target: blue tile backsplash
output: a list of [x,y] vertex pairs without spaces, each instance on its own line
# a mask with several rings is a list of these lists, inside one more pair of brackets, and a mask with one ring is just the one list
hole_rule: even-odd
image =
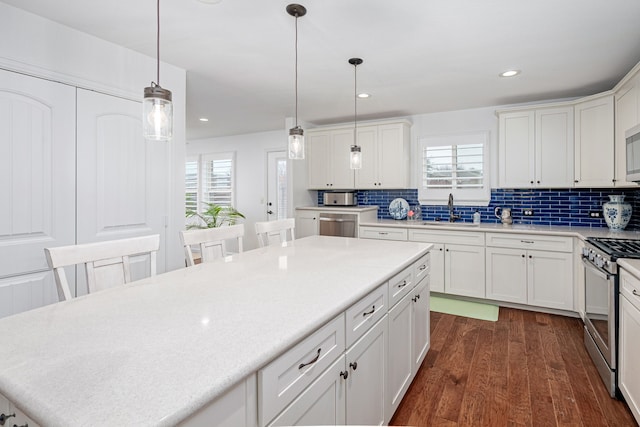
[[[602,204],[609,200],[608,194],[625,194],[625,201],[631,203],[634,212],[626,230],[640,230],[640,189],[493,189],[489,206],[455,206],[455,212],[466,222],[471,222],[473,213],[477,210],[481,213],[482,222],[497,223],[501,221],[493,215],[497,206],[511,208],[514,223],[521,224],[599,227],[607,227],[604,218],[589,218],[589,211],[602,211]],[[392,219],[387,208],[394,198],[403,198],[412,206],[418,204],[418,189],[402,189],[400,190],[360,190],[356,192],[359,205],[379,205],[378,219]],[[421,205],[422,220],[448,219],[448,206]],[[523,216],[523,209],[533,209],[534,215],[530,217]],[[322,204],[324,191],[318,191],[318,205]]]

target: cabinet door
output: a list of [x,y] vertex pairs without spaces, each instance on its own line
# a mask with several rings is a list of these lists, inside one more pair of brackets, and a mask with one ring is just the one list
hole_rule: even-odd
[[349,375],[346,381],[346,425],[381,425],[386,424],[385,413],[385,384],[386,370],[388,323],[385,316],[375,325],[358,341],[346,352],[346,362]]
[[633,414],[637,421],[640,421],[640,370],[637,365],[638,355],[640,351],[640,340],[637,339],[640,335],[640,311],[636,308],[627,300],[626,296],[620,295],[619,348],[619,388]]
[[608,96],[575,105],[575,169],[574,176],[575,186],[591,188],[606,187],[613,185],[615,181],[614,170],[614,109],[613,96]]
[[[165,224],[168,218],[166,189],[170,187],[170,143],[147,141],[142,137],[141,103],[86,90],[78,89],[77,138],[77,164],[77,243],[84,243],[118,239],[159,233],[161,242],[157,260],[158,274],[165,271]],[[148,275],[148,264],[151,260],[147,257],[132,260],[132,276],[134,280]],[[78,296],[87,293],[84,273],[78,274],[77,287]]]
[[565,188],[573,186],[574,174],[574,142],[573,107],[538,109],[535,116],[535,142],[536,152],[535,161],[536,167],[535,186],[546,188],[553,187]]
[[413,294],[409,293],[389,311],[388,316],[389,328],[388,351],[387,378],[387,389],[385,410],[387,414],[393,414],[397,408],[411,382],[413,369],[413,359],[411,349],[413,336],[412,331],[412,319],[413,315],[412,298]]
[[528,263],[528,304],[537,306],[568,310],[574,310],[573,299],[573,253],[568,253],[537,251],[527,251]]
[[533,111],[502,113],[499,117],[499,187],[514,188],[527,188],[533,185],[535,151],[534,147],[535,141],[535,131],[534,127],[535,115]]
[[527,302],[527,260],[525,250],[487,247],[486,250],[486,297],[490,299],[526,304]]
[[445,292],[451,294],[485,298],[485,248],[476,246],[452,245],[445,245]]
[[630,128],[640,123],[640,84],[638,76],[624,84],[615,96],[615,170],[616,186],[638,186],[635,183],[626,181],[626,147],[625,132]]
[[416,286],[415,290],[411,293],[413,305],[413,321],[412,325],[413,337],[412,349],[413,359],[413,370],[414,376],[420,367],[430,347],[430,304],[429,277],[427,276]]
[[350,148],[354,141],[354,133],[353,129],[347,129],[332,131],[332,142],[331,155],[328,167],[330,169],[332,178],[330,182],[331,184],[331,189],[354,189],[354,171],[350,166]]
[[[75,244],[75,239],[76,160],[75,147],[75,88],[45,80],[6,71],[0,70],[0,317],[6,316],[58,301],[56,287],[45,257],[43,248]],[[70,268],[65,272],[72,281],[75,276],[74,269]]]
[[344,425],[346,421],[346,416],[345,412],[346,406],[345,391],[346,393],[345,381],[341,375],[345,370],[345,355],[336,361],[314,382],[303,392],[278,416],[268,426],[296,426],[329,425]]
[[445,259],[444,244],[438,243],[434,244],[430,252],[431,261],[430,272],[430,291],[445,293]]
[[574,305],[577,312],[584,321],[586,309],[585,286],[585,268],[582,262],[580,254],[585,246],[585,244],[583,240],[579,238],[575,238],[576,243],[575,246],[575,254],[578,254],[574,258]]
[[296,217],[296,221],[295,232],[297,238],[301,238],[309,236],[313,236],[318,234],[318,219],[319,211],[297,210]]
[[392,189],[405,188],[408,186],[409,171],[408,158],[408,130],[406,126],[401,124],[378,125],[378,148],[377,152],[378,160],[378,188]]
[[330,189],[330,165],[329,167],[331,144],[331,134],[328,132],[309,133],[308,137],[307,146],[308,185],[308,188],[315,189]]
[[379,180],[378,176],[379,164],[378,141],[378,126],[364,126],[357,129],[357,144],[361,147],[362,161],[362,168],[355,171],[355,187],[359,189],[379,189]]

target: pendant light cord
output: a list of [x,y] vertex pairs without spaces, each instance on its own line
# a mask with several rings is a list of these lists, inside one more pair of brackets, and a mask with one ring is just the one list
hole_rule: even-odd
[[296,12],[295,21],[295,127],[298,127],[298,15]]
[[[357,64],[354,64],[354,132],[356,132],[354,135],[357,135],[357,68]],[[355,145],[357,145],[357,140],[356,138]]]
[[156,39],[157,61],[157,80],[156,85],[160,87],[160,81],[159,77],[160,73],[160,9],[160,0],[157,0],[157,35]]

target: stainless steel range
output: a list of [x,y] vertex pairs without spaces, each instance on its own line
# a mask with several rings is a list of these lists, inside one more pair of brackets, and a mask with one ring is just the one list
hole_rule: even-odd
[[584,341],[587,349],[612,397],[616,397],[617,389],[617,346],[618,324],[618,292],[619,286],[618,269],[616,261],[619,258],[640,258],[640,240],[611,238],[587,238],[585,247],[582,254],[582,259],[585,269],[585,326]]

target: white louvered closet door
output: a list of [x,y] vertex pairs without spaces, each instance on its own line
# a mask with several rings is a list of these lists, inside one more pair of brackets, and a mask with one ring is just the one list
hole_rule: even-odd
[[0,70],[0,318],[57,301],[57,294],[53,277],[48,268],[43,248],[71,244],[75,243],[75,88],[61,84],[16,73]]
[[[142,103],[90,91],[78,89],[77,138],[78,167],[77,171],[78,199],[77,242],[83,243],[118,239],[160,233],[161,239],[157,262],[159,273],[165,271],[166,247],[165,224],[167,220],[167,199],[170,171],[170,142],[145,141],[142,135]],[[147,276],[149,258],[140,258],[132,262],[132,279]],[[78,270],[78,296],[87,293],[83,270]]]

